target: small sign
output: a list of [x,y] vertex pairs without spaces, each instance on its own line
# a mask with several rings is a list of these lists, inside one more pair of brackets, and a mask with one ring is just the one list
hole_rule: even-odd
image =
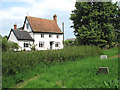
[[98,67],[97,75],[98,74],[108,74],[109,72],[109,71],[108,67]]
[[108,58],[107,55],[102,55],[101,54],[100,59],[107,59]]

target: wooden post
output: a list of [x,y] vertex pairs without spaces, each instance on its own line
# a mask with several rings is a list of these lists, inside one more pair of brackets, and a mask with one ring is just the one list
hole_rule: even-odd
[[63,36],[63,49],[64,47],[64,21],[62,24]]

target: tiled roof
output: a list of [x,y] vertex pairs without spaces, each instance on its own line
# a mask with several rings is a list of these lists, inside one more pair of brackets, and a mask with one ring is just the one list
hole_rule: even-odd
[[27,31],[23,30],[15,29],[17,30],[12,29],[13,33],[14,33],[18,40],[29,40],[33,41],[33,39]]
[[39,18],[28,16],[27,17],[27,18],[33,31],[36,32],[42,32],[55,33],[61,33],[62,34],[63,33],[60,29],[57,24],[54,20],[51,20]]

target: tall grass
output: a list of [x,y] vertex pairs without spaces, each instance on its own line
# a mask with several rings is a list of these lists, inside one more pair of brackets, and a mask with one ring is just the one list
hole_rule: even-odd
[[76,46],[72,47],[67,47],[62,50],[54,50],[42,51],[26,52],[3,52],[2,57],[2,67],[3,75],[6,74],[10,75],[13,74],[20,73],[22,70],[22,72],[27,68],[31,68],[35,66],[39,63],[42,62],[49,66],[50,63],[56,62],[60,62],[70,60],[75,60],[77,58],[82,58],[90,56],[96,56],[100,54],[102,54],[102,52],[100,48],[93,46]]
[[[78,59],[75,61],[70,61],[65,63],[57,64],[52,66],[40,73],[40,77],[27,83],[23,88],[64,88],[62,87],[71,88],[118,88],[118,58],[115,58],[111,60],[100,60],[99,57],[92,58],[92,57],[90,58],[84,58],[81,60],[82,59]],[[110,72],[109,74],[97,75],[97,68],[99,67],[108,67]],[[38,67],[40,67],[39,65]]]
[[80,61],[82,58],[89,57],[94,57],[99,55],[103,53],[101,49],[95,46],[72,46],[74,47],[69,46],[71,47],[66,47],[62,50],[53,50],[41,51],[25,52],[26,51],[18,52],[3,52],[2,57],[2,67],[3,83],[3,87],[10,87],[12,86],[20,80],[24,78],[22,77],[27,78],[31,77],[38,74],[34,73],[33,75],[34,68],[37,68],[35,67],[40,66],[38,70],[40,72],[45,71],[41,68],[50,67],[50,65],[53,65],[57,63],[64,63],[66,61],[75,61],[78,57]]
[[[96,57],[87,57],[82,59],[80,58],[76,59],[76,61],[69,61],[61,64],[57,63],[54,65],[48,68],[44,69],[44,71],[40,73],[40,77],[27,83],[23,88],[112,88],[110,89],[114,88],[118,89],[119,82],[118,73],[118,57],[110,58],[109,58],[106,60],[100,60],[100,57],[98,56]],[[112,57],[118,55],[118,48],[114,48],[107,50],[103,50],[104,52],[104,54],[109,55],[107,56]],[[109,69],[109,74],[102,74],[98,75],[97,73],[98,67],[108,67]],[[41,66],[38,66],[38,70],[36,67],[36,70],[40,71],[39,68]]]

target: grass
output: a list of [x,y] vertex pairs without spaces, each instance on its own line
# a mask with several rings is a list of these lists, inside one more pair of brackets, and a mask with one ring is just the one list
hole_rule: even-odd
[[[118,60],[119,59],[115,58],[111,60],[100,60],[99,57],[95,57],[97,58],[87,58],[82,60],[78,59],[75,61],[70,61],[63,64],[58,64],[54,65],[42,73],[41,72],[41,76],[35,80],[28,82],[29,83],[25,85],[24,88],[56,88],[60,88],[64,87],[69,88],[102,88],[114,88],[118,86],[113,83],[118,79]],[[99,67],[108,67],[110,72],[108,75],[98,75],[96,74],[98,66]],[[112,85],[106,85],[105,82],[108,83],[112,82]]]
[[[15,53],[13,52],[9,54],[9,56],[7,52],[7,54],[5,53],[3,58],[4,58],[4,62],[6,59],[6,62],[2,64],[6,65],[7,63],[8,62],[8,67],[11,63],[11,67],[13,65],[15,65],[15,67],[9,69],[14,69],[19,63],[19,62],[24,65],[22,66],[21,64],[20,72],[18,72],[14,74],[10,74],[4,73],[3,76],[3,88],[17,87],[32,88],[80,88],[78,87],[85,88],[98,88],[102,87],[103,88],[105,87],[110,88],[108,87],[113,88],[117,87],[116,82],[118,82],[118,58],[114,58],[106,60],[100,60],[99,57],[100,54],[104,54],[108,55],[108,58],[118,54],[117,48],[115,48],[108,50],[102,50],[105,52],[103,53],[95,47],[94,47],[90,49],[87,45],[86,49],[85,47],[80,48],[79,50],[78,46],[76,49],[71,47],[61,51],[48,51],[50,52],[42,51],[46,55],[50,54],[47,58],[48,60],[43,62],[39,62],[41,61],[37,60],[41,58],[40,55],[45,56],[39,52],[23,52]],[[109,67],[110,73],[107,75],[96,75],[97,69],[99,67],[103,67],[101,66],[108,67]],[[53,60],[51,64],[49,61],[49,59],[48,57],[53,56],[55,56],[55,58],[59,58],[55,55],[59,54],[62,58],[65,58],[64,61],[60,62],[54,59],[54,62]],[[12,63],[16,60],[16,65]],[[34,65],[31,65],[35,63],[38,63]],[[68,59],[71,57],[71,60]],[[34,62],[31,61],[34,59]],[[4,57],[6,56],[8,56],[9,57]],[[7,61],[11,60],[10,62]],[[73,49],[72,50],[72,51],[69,50]],[[28,63],[29,61],[30,63],[30,64]],[[25,67],[27,66],[28,64],[28,67]],[[11,55],[14,54],[13,56]],[[27,64],[26,62],[27,60]]]
[[49,66],[50,64],[50,63],[66,61],[75,60],[77,58],[83,58],[85,57],[98,55],[102,53],[100,48],[93,46],[77,46],[73,47],[67,47],[62,50],[54,50],[42,51],[26,52],[3,52],[2,57],[2,71],[3,75],[12,75],[23,72],[24,70],[29,68],[33,68],[37,65],[42,62],[43,63]]
[[118,48],[110,48],[112,49],[104,50],[104,54],[107,55],[108,55],[109,58],[112,56],[120,54],[120,51],[119,53]]

